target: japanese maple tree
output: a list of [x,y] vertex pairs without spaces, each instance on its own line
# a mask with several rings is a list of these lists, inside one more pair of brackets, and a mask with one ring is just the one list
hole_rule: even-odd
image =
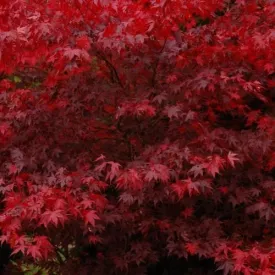
[[[193,256],[213,260],[224,274],[275,274],[275,142],[275,4],[273,0],[47,0],[0,0],[0,182],[1,202],[0,215],[1,243],[10,245],[16,263],[38,264],[51,274],[125,274],[146,274],[147,267],[165,257],[187,258]],[[93,248],[93,255],[87,247]]]

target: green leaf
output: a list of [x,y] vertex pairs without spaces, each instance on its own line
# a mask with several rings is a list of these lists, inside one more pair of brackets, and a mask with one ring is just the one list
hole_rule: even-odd
[[21,78],[17,76],[13,76],[13,82],[17,83],[21,83],[22,81],[22,79]]
[[32,88],[39,87],[41,86],[41,82],[32,82],[32,85],[30,86],[34,87]]
[[25,275],[34,275],[38,273],[41,269],[41,267],[32,265],[28,266],[30,267],[29,271],[26,272]]

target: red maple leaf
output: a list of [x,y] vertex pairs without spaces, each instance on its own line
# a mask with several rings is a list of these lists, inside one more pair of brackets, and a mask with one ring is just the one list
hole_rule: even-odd
[[213,156],[212,158],[212,156],[208,158],[209,160],[209,162],[205,164],[205,167],[208,173],[210,173],[214,178],[215,176],[215,175],[220,173],[220,169],[222,169],[224,165],[225,162],[226,161],[219,156],[217,155]]
[[107,163],[111,166],[109,171],[106,176],[106,180],[114,181],[112,180],[116,177],[117,177],[120,171],[120,169],[121,165],[119,163],[112,162],[112,161]]
[[10,174],[16,174],[18,172],[18,168],[15,166],[17,165],[11,164],[8,165],[9,173]]
[[181,210],[181,215],[185,217],[186,218],[191,217],[193,215],[194,211],[194,209],[189,207],[190,208],[187,208],[182,211]]
[[230,152],[229,152],[227,156],[227,158],[229,162],[232,167],[235,167],[235,162],[236,162],[241,160],[235,156],[237,156],[237,154]]
[[186,249],[189,254],[194,255],[197,253],[198,249],[198,245],[195,243],[187,243],[185,246]]
[[89,50],[91,46],[90,47],[90,42],[88,37],[84,35],[85,36],[81,36],[76,39],[76,45],[82,49]]
[[40,247],[41,254],[42,254],[45,259],[47,259],[50,252],[51,253],[53,251],[53,247],[51,243],[49,241],[47,236],[35,236],[34,238],[34,242],[35,240],[37,246]]
[[187,172],[193,174],[194,174],[194,176],[195,178],[199,176],[203,176],[203,172],[204,166],[203,164],[197,164],[199,165],[195,165]]
[[135,169],[129,169],[128,171],[124,171],[119,177],[116,182],[118,188],[127,189],[127,188],[135,190],[139,190],[142,186],[142,181],[138,173]]
[[60,222],[63,226],[64,224],[64,223],[67,219],[63,210],[58,210],[50,211],[52,210],[47,210],[41,215],[40,224],[42,224],[46,227],[50,226],[48,225],[50,224],[54,224],[56,227]]
[[179,116],[179,112],[180,114],[181,110],[179,106],[169,106],[166,110],[168,116],[171,120],[174,116],[174,118],[178,118]]
[[144,179],[149,182],[153,180],[160,180],[163,182],[167,182],[169,178],[169,172],[168,168],[164,165],[160,164],[154,164],[152,165],[151,165],[150,169],[146,174]]
[[84,218],[85,222],[86,225],[91,224],[94,228],[95,224],[95,221],[100,219],[96,213],[96,211],[92,210],[91,210],[87,212],[86,213],[84,217],[86,218]]
[[42,257],[41,250],[40,252],[40,247],[36,245],[30,245],[27,249],[27,250],[26,254],[29,255],[30,255],[35,259],[41,259]]
[[113,35],[116,31],[117,25],[115,24],[109,23],[105,29],[103,35],[103,37],[108,37]]

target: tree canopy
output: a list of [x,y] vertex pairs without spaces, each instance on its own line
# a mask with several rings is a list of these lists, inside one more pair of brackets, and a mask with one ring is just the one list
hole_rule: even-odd
[[[186,258],[193,255],[213,260],[224,274],[275,274],[275,187],[274,172],[275,104],[275,58],[275,5],[273,0],[185,0],[1,0],[0,7],[0,180],[1,204],[0,213],[1,243],[10,244],[17,263],[37,264],[52,274],[123,274],[146,274],[147,266],[168,255]],[[95,256],[84,250],[88,245],[93,247]]]

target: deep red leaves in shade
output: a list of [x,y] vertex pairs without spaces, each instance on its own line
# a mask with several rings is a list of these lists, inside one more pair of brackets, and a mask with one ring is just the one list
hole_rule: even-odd
[[[191,255],[214,260],[218,269],[227,274],[275,274],[275,248],[275,183],[274,179],[275,159],[274,146],[275,128],[274,107],[275,69],[274,1],[268,0],[233,1],[221,0],[202,1],[162,0],[147,1],[105,0],[83,1],[1,1],[0,8],[0,212],[0,244],[9,243],[19,262],[36,263],[48,269],[50,274],[102,274],[145,274],[148,266],[167,256],[182,258]],[[92,246],[96,253],[85,253],[87,246]]]
[[187,251],[190,255],[195,255],[197,253],[198,249],[197,245],[193,243],[187,243],[185,246],[185,247]]
[[181,215],[185,217],[186,218],[191,217],[194,211],[195,210],[191,208],[188,208],[184,209],[181,213]]

